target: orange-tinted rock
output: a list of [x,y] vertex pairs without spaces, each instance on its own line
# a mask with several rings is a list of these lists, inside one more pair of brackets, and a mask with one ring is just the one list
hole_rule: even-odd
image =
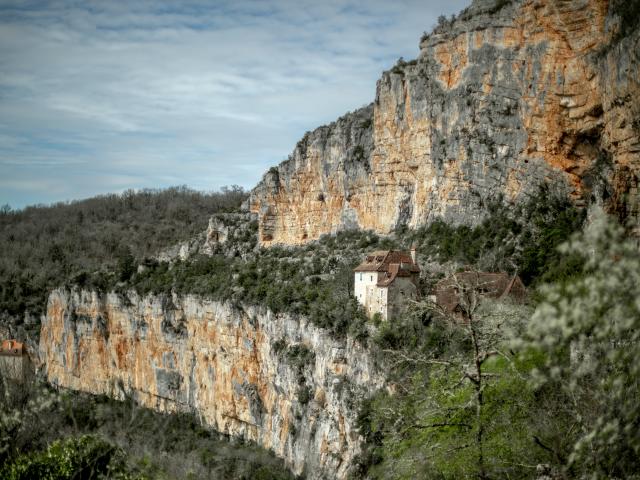
[[399,225],[420,226],[440,217],[455,224],[475,224],[481,219],[490,200],[518,201],[536,192],[543,182],[581,205],[599,201],[637,226],[640,212],[637,190],[640,165],[640,60],[640,31],[613,42],[619,18],[609,11],[607,0],[524,0],[509,2],[499,9],[493,0],[478,0],[453,23],[422,39],[419,60],[400,64],[381,75],[374,104],[305,135],[287,161],[268,172],[252,193],[248,208],[259,216],[261,242],[266,246],[274,243],[299,244],[342,229],[363,228],[386,234]]
[[[93,292],[56,290],[50,296],[40,338],[40,357],[48,382],[62,387],[120,398],[128,395],[144,406],[166,412],[194,412],[208,425],[228,435],[254,441],[283,458],[296,474],[306,470],[311,478],[344,478],[359,448],[360,439],[355,429],[355,413],[346,406],[354,395],[381,386],[381,378],[375,373],[365,350],[350,340],[338,341],[305,320],[274,315],[263,309],[248,307],[237,309],[225,304],[191,297],[139,296],[131,292],[125,297],[114,294],[100,295]],[[275,352],[272,346],[282,338],[290,345],[302,343],[315,353],[315,360],[303,369],[304,382],[315,395],[308,403],[299,401],[300,378],[297,369],[288,363],[286,354]]]

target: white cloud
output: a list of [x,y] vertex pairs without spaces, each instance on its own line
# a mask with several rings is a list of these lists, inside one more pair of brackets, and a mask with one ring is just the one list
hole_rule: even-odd
[[[398,57],[414,58],[421,32],[430,29],[439,14],[461,10],[466,1],[428,2],[413,0],[387,2],[263,0],[241,1],[92,1],[72,0],[20,2],[0,0],[0,175],[4,180],[0,201],[15,205],[91,195],[86,185],[93,185],[96,193],[134,187],[161,187],[177,182],[211,190],[232,182],[251,187],[268,166],[286,157],[302,133],[373,100],[376,80],[383,68],[389,68]],[[40,175],[33,165],[45,166],[61,187],[35,197],[28,187],[28,175]]]

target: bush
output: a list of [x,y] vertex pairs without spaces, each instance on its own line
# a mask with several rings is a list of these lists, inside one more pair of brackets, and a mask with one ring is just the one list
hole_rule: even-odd
[[307,405],[312,398],[312,389],[305,385],[299,387],[297,394],[298,401],[299,401],[302,406]]
[[19,457],[12,463],[4,466],[0,472],[0,476],[7,480],[28,480],[35,479],[60,480],[111,478],[123,480],[145,479],[143,475],[130,472],[125,463],[125,455],[123,450],[96,436],[85,435],[53,442],[45,451],[26,454]]

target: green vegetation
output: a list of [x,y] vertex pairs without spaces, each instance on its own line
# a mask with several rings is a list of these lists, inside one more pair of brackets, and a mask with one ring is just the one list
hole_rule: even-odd
[[379,392],[367,400],[359,415],[359,427],[367,439],[367,447],[359,465],[361,477],[379,478],[532,478],[534,471],[522,464],[548,463],[548,455],[536,448],[530,435],[536,414],[540,413],[533,390],[525,379],[529,366],[509,351],[510,334],[523,329],[529,313],[529,307],[485,302],[474,312],[472,322],[464,324],[423,305],[391,329],[381,329],[374,341],[389,367],[389,379],[400,387],[392,396],[387,392]]
[[543,301],[532,317],[527,333],[519,348],[543,354],[544,362],[534,373],[534,383],[540,387],[553,388],[564,401],[563,410],[574,426],[566,435],[569,445],[556,453],[565,457],[568,471],[574,476],[588,475],[592,478],[638,478],[640,451],[640,405],[637,400],[640,394],[640,261],[640,253],[636,242],[625,239],[623,229],[601,213],[594,219],[583,235],[564,246],[562,250],[565,254],[575,253],[585,255],[585,274],[568,283],[547,286],[543,291]]
[[239,479],[285,480],[294,478],[285,468],[282,461],[257,446],[230,441],[223,436],[205,429],[189,414],[164,415],[137,406],[132,398],[122,402],[103,397],[67,392],[60,394],[38,384],[15,384],[0,377],[0,479],[23,480],[39,478],[54,480],[111,478],[123,480],[134,479]]
[[144,475],[129,472],[125,462],[125,454],[123,450],[95,436],[86,435],[78,437],[73,437],[55,441],[45,450],[40,452],[32,452],[19,457],[12,463],[4,466],[0,471],[0,475],[6,480],[55,479],[69,479],[80,478],[87,479],[110,478],[121,480],[146,479]]
[[640,467],[640,438],[638,434],[640,374],[638,363],[640,339],[640,253],[634,242],[625,240],[622,228],[603,214],[596,215],[583,234],[560,247],[560,254],[579,259],[573,276],[559,276],[555,283],[541,286],[537,306],[515,305],[505,301],[480,301],[481,285],[458,287],[462,316],[451,315],[424,301],[408,316],[378,330],[372,341],[388,369],[388,378],[395,392],[380,391],[362,403],[357,423],[367,443],[358,465],[357,478],[423,478],[446,479],[469,478],[538,478],[542,473],[553,478],[636,478]]
[[[339,337],[349,333],[360,339],[366,338],[365,315],[352,294],[353,275],[352,270],[360,261],[364,253],[372,249],[391,248],[397,243],[390,239],[382,239],[368,232],[350,231],[322,238],[318,242],[301,247],[273,247],[266,249],[243,250],[242,256],[231,256],[221,253],[210,256],[200,256],[173,264],[165,262],[146,262],[144,270],[133,274],[126,284],[120,284],[118,272],[100,272],[96,274],[86,274],[80,283],[76,277],[71,283],[102,290],[135,288],[141,294],[170,292],[189,293],[217,300],[266,306],[275,313],[287,313],[307,316],[317,325],[327,329]],[[254,240],[257,236],[257,224],[250,226]],[[229,239],[228,251],[234,251],[234,239]]]
[[[574,238],[584,223],[585,213],[543,189],[522,205],[512,206],[497,202],[487,206],[488,215],[475,227],[451,226],[439,221],[415,231],[399,229],[385,239],[370,232],[345,231],[299,247],[258,247],[256,221],[235,225],[226,243],[215,247],[211,256],[199,255],[183,261],[161,262],[150,258],[151,251],[185,238],[177,231],[144,246],[116,251],[108,259],[104,249],[82,251],[72,260],[66,247],[49,251],[53,264],[63,265],[32,291],[13,287],[3,276],[3,308],[11,314],[34,302],[54,281],[103,291],[136,289],[140,294],[177,292],[238,304],[262,305],[279,314],[303,315],[338,338],[350,335],[367,344],[387,374],[391,389],[372,394],[360,406],[358,425],[367,442],[354,476],[374,478],[537,478],[540,469],[569,478],[629,477],[638,466],[637,409],[634,403],[640,373],[635,366],[638,320],[637,304],[640,262],[618,230],[596,222],[580,242]],[[26,402],[19,416],[3,415],[0,419],[0,439],[14,439],[0,446],[0,459],[7,477],[39,466],[49,458],[69,458],[76,471],[103,452],[105,460],[92,464],[123,478],[282,478],[270,456],[251,461],[237,448],[200,427],[191,417],[167,417],[134,407],[132,402],[115,403],[102,399],[61,396],[43,390],[37,402]],[[478,289],[464,288],[463,317],[453,317],[423,301],[404,317],[387,322],[378,317],[369,321],[353,296],[353,269],[369,251],[405,248],[416,243],[422,265],[432,262],[442,271],[473,267],[479,270],[517,272],[534,293],[530,305],[514,305],[507,301],[479,302]],[[273,343],[273,350],[293,366],[298,373],[297,400],[302,407],[311,401],[314,391],[306,382],[305,371],[314,359],[310,348],[283,338]],[[222,211],[236,209],[245,194],[227,191],[216,198],[230,202],[211,210]],[[120,226],[122,246],[148,237],[127,238],[130,227]],[[424,271],[425,291],[442,274]],[[27,272],[37,270],[37,260],[20,259]],[[359,392],[347,396],[350,409],[358,409]],[[0,221],[21,225],[14,213],[5,213]],[[2,268],[18,268],[12,262],[2,257]],[[96,221],[98,233],[109,225]],[[159,222],[175,223],[158,213]],[[45,468],[67,468],[63,462]],[[144,221],[138,230],[149,232]],[[573,239],[570,247],[557,247]],[[346,380],[339,388],[352,388]]]
[[537,194],[521,205],[511,207],[499,201],[488,206],[489,214],[477,227],[458,226],[454,227],[440,221],[435,221],[430,225],[404,235],[407,243],[415,243],[419,251],[428,252],[440,262],[457,262],[461,264],[477,266],[479,270],[517,272],[527,286],[570,277],[581,268],[579,256],[562,254],[556,248],[581,228],[585,217],[585,212],[576,208],[565,198],[554,195],[542,188]]
[[43,311],[50,290],[76,277],[81,281],[90,273],[103,269],[118,269],[120,279],[126,279],[134,270],[133,258],[140,260],[156,254],[160,249],[189,238],[205,229],[210,214],[237,210],[246,195],[240,187],[225,188],[219,193],[199,193],[180,186],[163,190],[128,191],[120,195],[115,194],[95,197],[87,200],[56,204],[51,206],[35,206],[15,211],[6,206],[0,209],[0,242],[2,253],[0,257],[0,311],[18,317],[28,311],[37,316]]
[[288,313],[308,316],[315,324],[328,329],[340,337],[349,331],[360,336],[365,318],[355,299],[350,296],[351,268],[340,264],[337,259],[332,263],[340,268],[333,277],[323,278],[324,272],[331,268],[331,259],[324,261],[315,255],[309,262],[303,255],[303,250],[288,252],[277,247],[262,251],[257,257],[247,260],[217,256],[208,257],[202,256],[192,261],[179,263],[171,268],[165,263],[158,263],[150,266],[144,271],[133,276],[127,286],[135,288],[141,293],[174,291],[197,294],[212,299],[267,306],[274,313]]

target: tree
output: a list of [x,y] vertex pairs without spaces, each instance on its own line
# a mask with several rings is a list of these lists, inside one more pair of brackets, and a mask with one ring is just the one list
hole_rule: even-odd
[[585,233],[562,247],[564,255],[581,255],[585,257],[583,274],[570,281],[548,286],[543,291],[544,298],[533,315],[526,340],[519,345],[535,355],[542,351],[545,361],[535,372],[538,387],[549,386],[560,391],[563,408],[571,417],[573,426],[566,434],[570,453],[565,466],[566,474],[594,478],[630,478],[640,472],[640,361],[640,253],[635,242],[624,238],[624,229],[600,211],[595,213]]
[[[481,479],[489,478],[486,451],[487,436],[491,421],[490,415],[487,415],[487,388],[496,387],[497,380],[515,374],[510,369],[513,365],[513,355],[506,355],[504,348],[510,335],[509,329],[524,323],[527,311],[514,305],[489,301],[485,296],[495,288],[493,282],[486,280],[479,271],[469,271],[462,274],[452,274],[451,279],[457,299],[457,306],[452,313],[435,304],[426,304],[425,308],[430,309],[443,318],[445,322],[460,329],[463,337],[470,347],[457,356],[452,356],[444,366],[449,370],[457,373],[460,378],[454,387],[463,386],[463,382],[468,381],[473,393],[472,397],[456,407],[465,410],[474,409],[474,417],[463,423],[457,422],[436,422],[436,426],[446,428],[453,426],[461,426],[473,433],[473,442],[461,445],[460,448],[475,448],[476,476]],[[457,405],[447,402],[446,409],[450,410]],[[502,362],[494,362],[495,357],[501,357]],[[434,408],[441,407],[436,400]]]
[[56,409],[59,402],[59,396],[47,388],[37,383],[31,378],[20,381],[14,380],[4,368],[0,373],[0,464],[5,463],[26,449],[41,446],[43,434],[56,426],[49,421],[49,414]]
[[388,378],[396,394],[379,393],[367,403],[360,420],[361,429],[372,446],[367,452],[368,458],[377,459],[369,474],[376,478],[406,478],[414,476],[433,478],[526,478],[535,475],[535,464],[547,462],[548,453],[536,450],[529,432],[530,421],[529,412],[534,410],[534,396],[523,374],[527,370],[508,348],[513,335],[522,330],[530,311],[529,307],[505,301],[493,301],[483,294],[493,286],[486,284],[481,275],[454,276],[458,291],[458,313],[454,314],[429,302],[417,302],[410,317],[394,321],[394,325],[383,324],[376,338],[385,362],[389,367]]
[[125,246],[121,250],[118,256],[117,264],[118,276],[121,281],[125,282],[130,279],[136,270],[136,264],[130,248]]

